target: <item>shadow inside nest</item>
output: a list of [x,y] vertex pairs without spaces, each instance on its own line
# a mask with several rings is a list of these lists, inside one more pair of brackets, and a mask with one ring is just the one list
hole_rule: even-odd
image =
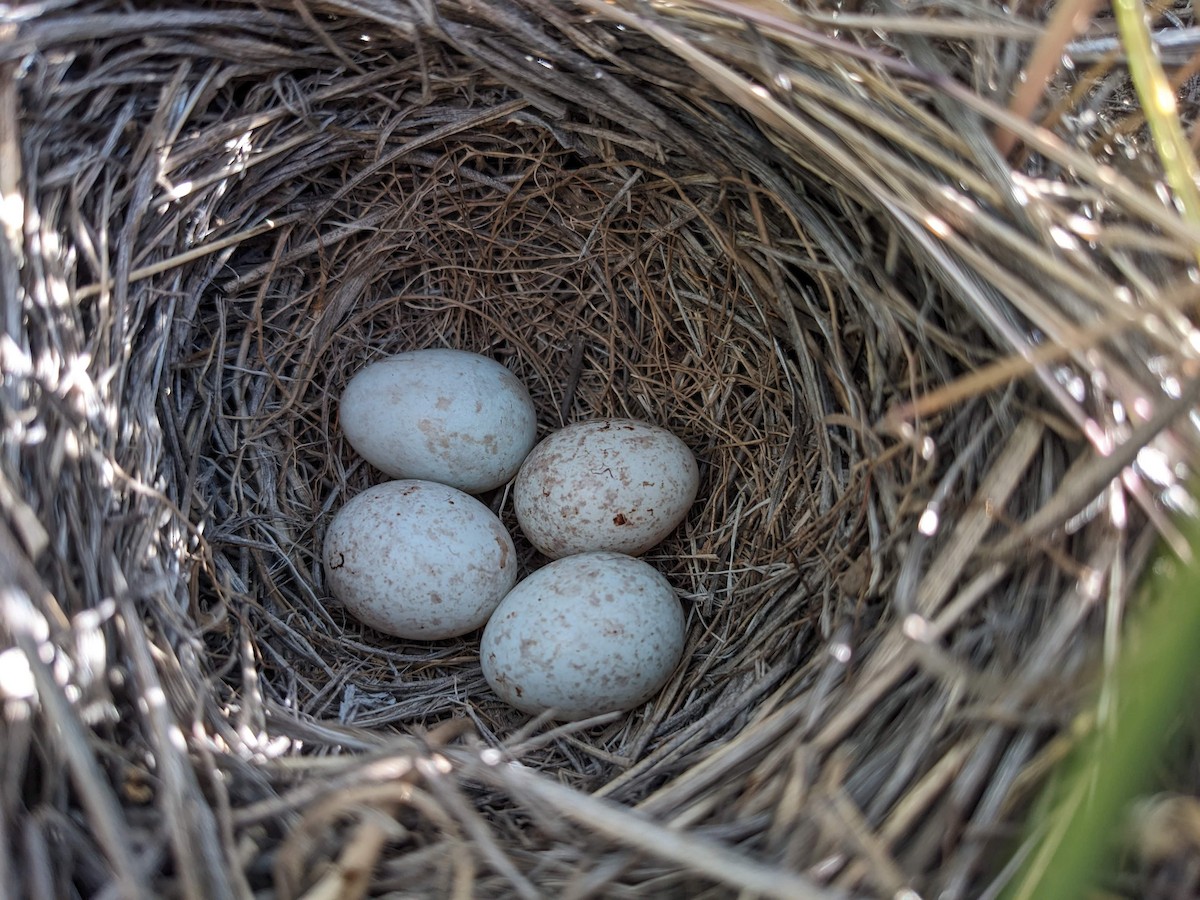
[[[428,166],[405,159],[356,177],[329,203],[318,171],[311,180],[316,219],[282,208],[298,224],[241,245],[225,266],[221,304],[200,311],[188,340],[215,351],[176,369],[184,392],[207,398],[198,480],[211,506],[209,541],[217,565],[247,587],[245,593],[211,591],[204,602],[242,608],[244,631],[227,634],[232,643],[250,642],[266,676],[263,702],[271,709],[360,728],[425,726],[464,714],[498,747],[522,719],[493,699],[478,670],[477,635],[433,645],[398,641],[362,628],[330,601],[317,555],[324,529],[340,504],[382,476],[354,456],[337,429],[337,400],[348,378],[370,361],[400,350],[437,346],[471,349],[505,362],[529,387],[539,411],[540,434],[585,418],[618,415],[658,422],[678,433],[699,457],[703,486],[685,526],[649,555],[688,603],[688,661],[660,698],[634,715],[543,749],[544,761],[593,789],[685,727],[695,746],[741,724],[755,700],[778,688],[833,622],[856,604],[863,629],[872,624],[868,574],[854,597],[838,588],[840,575],[871,546],[860,525],[866,487],[864,451],[856,435],[822,424],[831,413],[849,417],[889,403],[897,361],[863,349],[878,326],[851,311],[832,351],[814,320],[825,315],[811,272],[821,270],[821,257],[774,201],[733,173],[670,172],[599,143],[591,152],[563,148],[550,130],[516,123],[504,130],[470,131],[433,145]],[[517,529],[507,490],[484,496],[518,541],[525,573],[543,563]],[[782,291],[806,302],[784,319],[774,298]],[[335,221],[341,240],[305,241],[309,229],[323,233]],[[837,373],[853,378],[835,389],[829,382],[831,352]]]

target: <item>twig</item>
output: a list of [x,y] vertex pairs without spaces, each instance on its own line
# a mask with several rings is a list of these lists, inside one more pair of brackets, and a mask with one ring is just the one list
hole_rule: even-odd
[[513,763],[492,767],[479,762],[473,756],[455,753],[455,762],[474,778],[502,786],[518,795],[528,795],[550,805],[561,815],[585,826],[613,841],[702,873],[717,882],[768,897],[792,900],[835,900],[846,895],[822,889],[802,877],[760,864],[704,838],[674,832],[618,805],[591,797],[558,784]]

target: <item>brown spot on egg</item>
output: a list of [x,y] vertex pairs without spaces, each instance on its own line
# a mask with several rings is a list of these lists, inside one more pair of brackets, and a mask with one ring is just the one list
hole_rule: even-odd
[[617,526],[623,526],[627,524],[628,520],[623,513],[619,513],[613,517],[613,524]]

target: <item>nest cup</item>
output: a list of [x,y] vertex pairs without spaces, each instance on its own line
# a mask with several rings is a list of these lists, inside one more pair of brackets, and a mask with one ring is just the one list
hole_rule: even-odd
[[[4,194],[4,359],[0,558],[11,574],[3,599],[6,792],[2,893],[8,896],[688,896],[976,895],[996,885],[1053,736],[1072,721],[1102,646],[1167,519],[1196,436],[1186,421],[1198,342],[1183,309],[1197,237],[1155,194],[1151,156],[1115,152],[1102,97],[1056,81],[1058,113],[1043,131],[999,112],[1043,26],[988,5],[919,22],[788,5],[483,2],[466,3],[53,4],[0,27],[0,187]],[[493,697],[480,673],[477,635],[428,645],[366,630],[331,601],[319,563],[323,531],[342,502],[382,478],[347,447],[337,427],[338,395],[362,365],[400,350],[446,346],[481,352],[506,364],[531,389],[543,433],[592,416],[628,416],[668,426],[697,453],[703,483],[686,524],[646,556],[680,592],[689,625],[684,661],[658,698],[629,713],[561,726],[520,715]],[[505,490],[484,497],[519,536]],[[996,119],[1020,139],[1006,161]],[[541,561],[522,543],[526,572]]]

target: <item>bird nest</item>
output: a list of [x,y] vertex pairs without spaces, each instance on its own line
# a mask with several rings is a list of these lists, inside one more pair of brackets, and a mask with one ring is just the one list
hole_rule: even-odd
[[[993,3],[833,11],[824,4],[511,0],[273,0],[172,4],[69,0],[10,8],[0,23],[0,191],[3,195],[0,510],[3,731],[0,892],[12,897],[714,896],[979,895],[1004,886],[1027,806],[1112,652],[1132,589],[1184,492],[1200,343],[1188,317],[1198,235],[1163,198],[1119,51],[1051,78],[1033,124],[1004,108],[1046,26]],[[683,661],[659,696],[633,711],[565,725],[524,716],[498,701],[480,674],[477,634],[438,643],[406,642],[366,629],[331,601],[318,556],[324,530],[341,503],[382,478],[345,445],[337,405],[346,380],[375,358],[422,347],[459,347],[502,360],[532,391],[542,435],[567,423],[612,414],[652,421],[680,434],[700,460],[701,494],[682,528],[647,556],[682,597],[689,632]],[[483,497],[520,539],[506,489]],[[525,572],[540,560],[519,542]]]

